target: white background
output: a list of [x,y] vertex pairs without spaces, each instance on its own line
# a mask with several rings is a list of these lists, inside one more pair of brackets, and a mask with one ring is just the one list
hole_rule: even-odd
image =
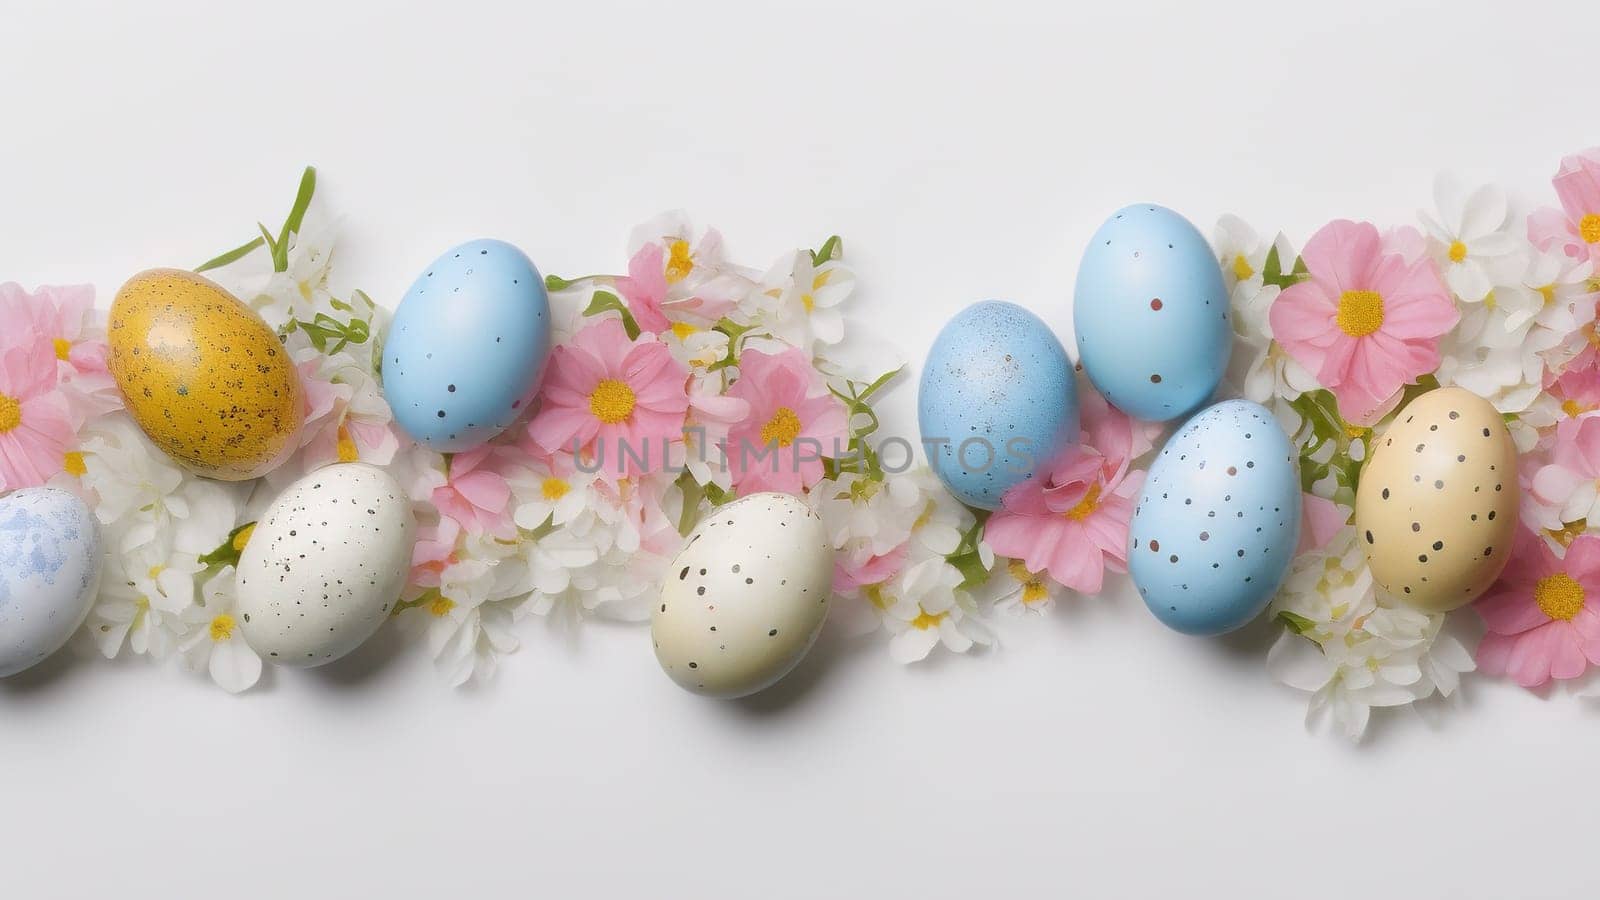
[[[862,280],[851,322],[889,334],[915,364],[945,317],[987,296],[1023,301],[1067,335],[1075,260],[1090,232],[1116,206],[1148,199],[1178,208],[1205,228],[1227,210],[1299,240],[1333,216],[1411,222],[1440,166],[1543,200],[1560,155],[1600,142],[1595,96],[1600,15],[1591,0],[1568,3],[1140,3],[782,4],[433,3],[422,7],[141,2],[99,6],[0,3],[0,281],[96,283],[104,302],[127,275],[153,265],[192,266],[283,217],[302,164],[320,167],[320,200],[348,218],[338,281],[392,303],[434,253],[467,237],[498,236],[522,245],[548,273],[617,271],[633,223],[676,206],[723,228],[737,257],[756,263],[838,231]],[[1482,679],[1468,681],[1464,705],[1433,726],[1410,714],[1380,717],[1363,746],[1303,731],[1303,700],[1265,675],[1266,631],[1210,642],[1164,631],[1121,580],[1105,597],[1072,599],[1048,618],[1006,628],[1001,651],[900,669],[880,642],[825,642],[792,680],[750,703],[707,703],[677,689],[657,671],[644,630],[592,625],[571,636],[530,621],[524,647],[489,685],[452,693],[392,634],[328,671],[280,673],[238,700],[174,668],[66,658],[0,688],[0,896],[42,896],[710,896],[1593,897],[1600,710],[1562,694],[1544,699]],[[890,397],[891,427],[910,433],[914,379]]]

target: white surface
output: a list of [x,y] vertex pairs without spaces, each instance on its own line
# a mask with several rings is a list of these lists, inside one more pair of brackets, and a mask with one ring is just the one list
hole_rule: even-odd
[[[1075,257],[1101,218],[1126,201],[1163,201],[1206,226],[1225,210],[1303,238],[1335,215],[1409,222],[1441,165],[1543,197],[1560,155],[1593,143],[1594,4],[1196,3],[1070,4],[718,4],[435,4],[416,11],[310,4],[124,3],[103,9],[0,1],[0,276],[28,284],[92,280],[106,298],[129,273],[158,264],[192,265],[250,236],[253,220],[281,221],[302,164],[319,165],[322,201],[348,217],[340,280],[392,302],[439,247],[482,234],[517,241],[550,273],[616,270],[632,223],[677,205],[724,228],[738,257],[757,261],[839,231],[863,280],[852,322],[886,331],[916,360],[945,316],[984,296],[1021,300],[1066,333]],[[283,672],[240,700],[173,669],[79,661],[0,689],[0,892],[8,897],[121,896],[991,896],[1592,897],[1595,708],[1474,679],[1464,709],[1434,728],[1409,715],[1380,718],[1364,747],[1302,732],[1303,699],[1267,679],[1262,640],[1200,641],[1163,631],[1123,582],[1112,595],[1071,601],[1045,621],[1007,628],[1002,652],[899,669],[882,643],[826,644],[789,684],[752,703],[719,705],[687,695],[658,672],[645,630],[592,626],[569,638],[531,622],[523,649],[486,688],[444,690],[421,655],[383,644],[325,672]],[[915,381],[893,394],[891,427],[909,430]]]

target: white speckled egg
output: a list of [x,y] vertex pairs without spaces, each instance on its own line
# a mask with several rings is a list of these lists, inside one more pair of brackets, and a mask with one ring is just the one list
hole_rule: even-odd
[[52,488],[24,488],[0,499],[0,678],[26,670],[58,650],[84,621],[96,596],[101,562],[101,545],[97,523],[86,505],[73,494]]
[[1500,413],[1485,399],[1460,388],[1441,388],[1422,395],[1407,405],[1373,446],[1371,457],[1361,473],[1355,508],[1355,524],[1375,580],[1396,597],[1424,610],[1445,611],[1463,606],[1492,586],[1510,557],[1517,524],[1520,499],[1515,445]]
[[777,682],[796,666],[812,645],[825,619],[831,590],[833,555],[824,524],[805,504],[790,495],[758,492],[709,512],[671,565],[660,600],[652,614],[652,637],[658,660],[671,679],[692,692],[716,698],[735,698],[758,692]]
[[376,467],[355,463],[330,466],[310,473],[289,486],[257,523],[238,564],[238,601],[241,631],[251,646],[272,662],[299,667],[319,666],[346,655],[372,636],[389,615],[404,586],[410,566],[415,527],[406,493],[391,475]]

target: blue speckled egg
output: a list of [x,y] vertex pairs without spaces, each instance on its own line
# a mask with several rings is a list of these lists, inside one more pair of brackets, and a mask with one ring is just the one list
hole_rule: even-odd
[[1062,345],[1043,321],[1018,305],[1001,301],[985,301],[966,308],[945,325],[930,350],[919,386],[919,421],[923,444],[935,472],[955,497],[972,506],[992,510],[998,508],[1005,489],[1034,475],[1037,469],[1076,438],[1079,412],[1073,368]]
[[34,666],[64,645],[86,618],[96,595],[101,559],[101,544],[97,522],[86,505],[71,493],[51,488],[26,488],[0,498],[0,677],[12,675]]
[[1171,628],[1187,634],[1213,635],[1235,630],[1259,614],[1276,592],[1293,558],[1298,541],[1302,505],[1296,455],[1271,413],[1260,405],[1242,400],[1230,400],[1211,406],[1193,417],[1169,440],[1150,469],[1130,529],[1129,570],[1151,613]]
[[383,352],[383,388],[399,425],[415,440],[437,452],[461,452],[477,447],[506,429],[520,414],[531,397],[550,352],[551,331],[548,299],[541,274],[515,245],[482,238],[446,251],[419,276],[398,305]]
[[1115,406],[1138,419],[1161,422],[1188,415],[1210,399],[1225,373],[1232,344],[1228,296],[1217,259],[1202,234],[1180,214],[1159,206],[1145,204],[1126,207],[1107,220],[1095,234],[1080,263],[1074,298],[1074,325],[1081,361],[1094,386]]

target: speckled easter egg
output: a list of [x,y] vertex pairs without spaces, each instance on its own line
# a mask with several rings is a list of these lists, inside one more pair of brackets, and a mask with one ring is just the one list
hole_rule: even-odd
[[833,552],[822,520],[797,498],[779,493],[755,493],[708,512],[671,565],[659,602],[652,612],[651,634],[659,664],[676,683],[697,694],[724,699],[745,696],[767,688],[789,673],[808,651],[824,623],[831,591]]
[[230,482],[258,477],[275,468],[294,450],[304,411],[298,374],[276,335],[255,313],[216,284],[191,272],[158,268],[135,275],[117,293],[109,314],[109,367],[135,421],[161,450],[190,472]]
[[1297,546],[1302,506],[1296,453],[1268,410],[1250,401],[1233,400],[1215,404],[1192,417],[1166,444],[1149,470],[1130,528],[1129,569],[1134,582],[1150,611],[1167,626],[1187,634],[1216,635],[1240,628],[1264,610],[1286,574]]
[[971,305],[946,323],[930,349],[919,386],[918,406],[921,437],[932,468],[951,493],[966,504],[983,509],[996,510],[1006,489],[1032,476],[1039,467],[1076,439],[1079,413],[1073,367],[1062,345],[1044,321],[1014,303],[990,300]]
[[404,586],[409,570],[414,539],[414,525],[407,494],[387,471],[364,464],[336,464],[309,473],[291,485],[256,524],[239,561],[237,586],[239,625],[249,645],[271,661],[283,665],[305,667],[320,666],[346,655],[372,636],[389,615]]
[[1082,365],[1094,385],[1112,404],[1140,420],[1165,421],[1188,415],[1212,397],[1226,370],[1232,344],[1228,295],[1217,259],[1202,234],[1182,215],[1160,206],[1139,203],[1116,212],[1094,235],[1079,265],[1074,298],[1074,328]]
[[446,251],[416,279],[397,307],[385,347],[382,374],[384,390],[397,422],[413,439],[435,451],[449,453],[471,450],[508,428],[530,401],[551,348],[550,310],[543,278],[526,255],[510,244],[495,240],[475,240]]
[[0,677],[16,674],[40,662],[64,645],[85,619],[93,603],[99,579],[101,548],[98,526],[88,507],[73,494],[52,488],[24,488],[0,499]]
[[1361,472],[1355,507],[1355,525],[1375,580],[1393,595],[1418,608],[1431,611],[1454,610],[1479,596],[1493,584],[1510,558],[1520,502],[1515,444],[1499,413],[1489,402],[1466,390],[1451,387],[1428,392],[1410,402],[1373,443],[1370,459]]

